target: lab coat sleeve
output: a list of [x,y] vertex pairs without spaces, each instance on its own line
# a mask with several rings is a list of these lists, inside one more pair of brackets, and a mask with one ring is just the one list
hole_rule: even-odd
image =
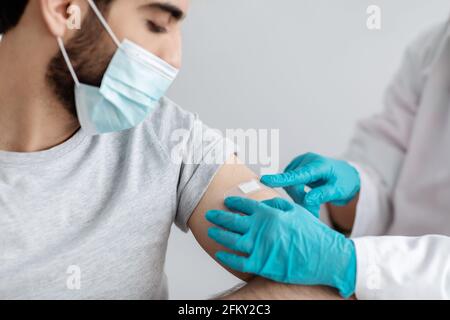
[[386,227],[390,222],[390,214],[380,214],[382,209],[385,209],[383,200],[380,196],[377,185],[371,177],[375,176],[375,173],[370,174],[360,166],[354,163],[351,163],[357,170],[359,174],[361,182],[361,190],[359,196],[359,200],[356,209],[356,215],[351,235],[350,237],[352,238],[370,235],[377,235],[382,234]]
[[373,299],[450,299],[450,237],[430,235],[416,238],[408,237],[370,237],[354,239],[357,255],[357,273],[356,296],[360,300]]
[[[378,225],[386,225],[387,221],[379,221],[382,219],[387,217],[387,215],[379,215],[380,207],[378,199],[378,191],[369,174],[358,165],[354,163],[350,164],[357,169],[361,180],[361,189],[356,210],[357,212],[352,232],[349,238],[364,236],[373,232],[374,228],[373,224],[376,220]],[[321,205],[320,216],[321,221],[333,228],[333,223],[328,210],[327,205]]]
[[407,152],[425,81],[425,73],[423,69],[427,46],[425,36],[422,36],[407,49],[400,69],[395,76],[385,95],[385,108],[383,112],[359,123],[356,132],[348,150],[344,155],[344,159],[353,163],[360,173],[362,182],[360,198],[355,226],[354,235],[374,236],[386,234],[393,218],[392,201],[392,195]]

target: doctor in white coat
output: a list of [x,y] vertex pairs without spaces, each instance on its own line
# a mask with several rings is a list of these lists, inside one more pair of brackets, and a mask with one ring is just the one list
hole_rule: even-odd
[[423,33],[407,50],[402,67],[387,91],[384,112],[379,115],[361,123],[345,157],[357,166],[361,179],[361,186],[352,233],[357,250],[358,272],[356,293],[358,298],[405,299],[450,299],[450,22]]
[[[277,222],[273,209],[264,219],[254,220],[246,228],[233,226],[209,215],[210,221],[226,228],[248,231],[257,225],[266,233],[276,230],[278,237],[256,236],[250,241],[247,234],[237,240],[239,245],[230,245],[231,241],[216,236],[220,242],[235,250],[246,246],[251,264],[239,257],[221,256],[223,262],[233,268],[258,274],[280,281],[301,284],[325,284],[342,283],[338,287],[346,288],[347,295],[355,293],[358,299],[450,299],[450,23],[445,23],[426,31],[407,49],[403,63],[386,94],[385,109],[382,113],[361,123],[346,155],[340,161],[313,154],[302,155],[293,161],[283,174],[263,177],[262,182],[273,187],[284,187],[297,203],[313,212],[323,203],[322,209],[327,209],[336,229],[351,236],[356,257],[354,281],[350,272],[338,281],[331,279],[340,273],[332,264],[351,266],[352,259],[341,260],[339,250],[346,251],[349,247],[338,237],[320,233],[324,230],[305,220],[298,223],[284,223],[288,216],[280,214]],[[252,216],[269,211],[267,206],[250,209],[228,203],[234,209],[241,209]],[[288,205],[271,203],[271,207],[283,208]],[[293,230],[292,225],[298,225],[299,231]],[[304,186],[310,187],[312,191],[307,193]],[[288,206],[287,211],[299,211]],[[317,231],[320,237],[310,235]],[[299,215],[292,215],[292,219],[297,219]],[[315,264],[313,270],[307,264]],[[259,234],[254,230],[249,233]]]

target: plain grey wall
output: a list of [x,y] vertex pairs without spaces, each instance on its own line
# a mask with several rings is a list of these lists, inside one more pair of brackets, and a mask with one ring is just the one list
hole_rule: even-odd
[[[418,32],[448,17],[450,6],[447,0],[198,0],[192,0],[191,12],[184,29],[184,68],[169,96],[186,109],[198,113],[204,122],[217,129],[236,128],[249,128],[280,129],[282,167],[296,155],[309,150],[336,156],[345,149],[358,119],[366,117],[382,109],[383,91],[399,65],[403,50]],[[169,279],[172,299],[203,299],[232,286],[239,281],[225,272],[200,249],[191,235],[186,235],[174,229],[171,236],[166,268]],[[366,26],[366,8],[374,3],[382,8],[382,31],[369,31]]]

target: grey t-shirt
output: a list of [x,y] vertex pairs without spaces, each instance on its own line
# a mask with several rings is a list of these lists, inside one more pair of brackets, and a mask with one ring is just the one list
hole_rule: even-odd
[[201,124],[196,115],[184,111],[167,99],[163,99],[156,112],[137,128],[123,132],[91,137],[81,130],[65,143],[47,151],[32,153],[13,153],[0,151],[0,299],[167,299],[168,295],[164,266],[168,238],[173,222],[184,231],[188,231],[187,222],[223,162],[233,151],[220,135]]

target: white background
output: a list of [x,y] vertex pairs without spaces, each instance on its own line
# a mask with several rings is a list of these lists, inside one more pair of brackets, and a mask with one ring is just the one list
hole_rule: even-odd
[[[446,19],[450,12],[450,5],[447,0],[381,0],[377,1],[355,0],[191,0],[192,7],[184,29],[184,65],[180,77],[168,95],[184,108],[199,114],[202,120],[211,126],[223,130],[227,128],[248,128],[281,129],[281,170],[294,156],[309,151],[335,156],[344,151],[358,120],[381,110],[384,90],[399,65],[404,48],[421,30]],[[171,236],[166,267],[169,279],[171,299],[198,299],[207,298],[236,284],[237,280],[222,269],[201,250],[191,235],[186,235],[174,229]],[[374,3],[382,8],[382,31],[369,31],[366,26],[366,8]]]

